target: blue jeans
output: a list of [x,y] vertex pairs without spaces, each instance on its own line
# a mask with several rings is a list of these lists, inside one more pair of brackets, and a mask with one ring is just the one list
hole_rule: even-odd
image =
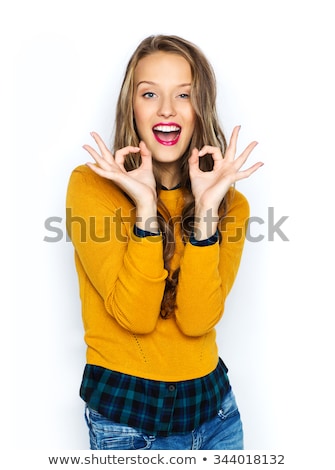
[[143,450],[147,449],[154,450],[210,450],[214,449],[221,450],[243,450],[243,430],[239,412],[232,389],[226,395],[223,401],[222,406],[218,413],[212,420],[201,425],[190,433],[179,435],[171,435],[166,437],[154,436],[146,434],[126,425],[122,425],[105,418],[97,412],[87,407],[85,416],[89,428],[90,444],[90,449],[95,450]]

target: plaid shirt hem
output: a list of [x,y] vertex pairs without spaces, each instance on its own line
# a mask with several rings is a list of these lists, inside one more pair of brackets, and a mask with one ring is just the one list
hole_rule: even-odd
[[214,371],[203,377],[190,380],[174,382],[164,382],[145,379],[109,370],[99,366],[86,364],[80,391],[80,395],[90,408],[98,412],[105,417],[115,422],[133,427],[150,435],[165,436],[190,432],[201,424],[213,418],[219,410],[224,396],[230,388],[229,380],[227,375],[228,369],[220,358],[218,364]]

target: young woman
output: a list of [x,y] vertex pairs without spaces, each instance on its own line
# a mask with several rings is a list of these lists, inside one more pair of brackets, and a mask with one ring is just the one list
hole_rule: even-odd
[[97,133],[91,133],[97,147],[83,146],[95,162],[76,168],[71,175],[67,197],[68,216],[67,227],[75,249],[75,261],[78,274],[88,358],[79,394],[85,402],[91,449],[243,449],[243,434],[241,421],[224,362],[219,358],[214,329],[223,315],[225,300],[234,282],[241,258],[249,209],[247,199],[233,187],[235,182],[248,177],[263,164],[257,163],[247,169],[240,169],[257,143],[253,142],[235,159],[239,126],[234,129],[228,146],[219,124],[216,109],[216,85],[213,70],[201,51],[193,44],[179,37],[158,35],[143,40],[129,60],[117,105],[114,145],[111,152]]

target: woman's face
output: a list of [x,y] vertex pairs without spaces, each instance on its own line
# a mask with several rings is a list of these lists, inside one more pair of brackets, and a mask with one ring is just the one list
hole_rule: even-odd
[[195,113],[191,103],[190,96],[192,77],[190,65],[184,58],[176,54],[164,52],[157,52],[140,60],[136,66],[134,79],[134,100],[133,104],[135,121],[139,135],[152,153],[154,160],[161,163],[176,163],[183,154],[189,145],[195,126]]

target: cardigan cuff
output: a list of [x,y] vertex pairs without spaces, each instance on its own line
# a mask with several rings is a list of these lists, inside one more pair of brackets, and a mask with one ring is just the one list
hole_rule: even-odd
[[144,230],[138,228],[135,224],[133,230],[135,236],[139,237],[140,238],[144,238],[150,236],[156,236],[160,235],[160,232],[157,233]]
[[191,236],[189,240],[192,245],[197,246],[208,246],[213,245],[218,242],[219,238],[219,233],[218,229],[217,229],[214,235],[213,235],[207,239],[201,240],[197,240],[195,239],[193,233]]

